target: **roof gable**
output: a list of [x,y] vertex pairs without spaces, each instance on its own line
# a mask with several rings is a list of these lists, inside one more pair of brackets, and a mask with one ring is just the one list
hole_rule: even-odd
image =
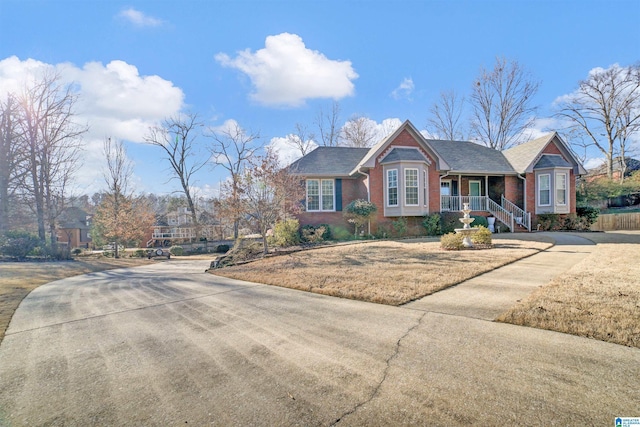
[[572,165],[559,155],[544,154],[536,164],[533,168],[534,170],[538,169],[551,168],[570,168]]
[[367,154],[352,172],[353,174],[360,168],[371,168],[375,167],[376,158],[382,154],[388,146],[400,136],[405,131],[409,133],[412,137],[426,152],[436,160],[436,168],[439,170],[450,170],[449,166],[442,156],[435,150],[409,120],[406,120],[394,133],[384,138],[369,150]]
[[532,172],[535,166],[545,154],[544,151],[552,142],[560,151],[565,160],[574,168],[574,172],[578,175],[586,174],[586,170],[573,154],[565,143],[556,132],[553,132],[533,140],[503,151],[504,155],[518,173],[523,173]]

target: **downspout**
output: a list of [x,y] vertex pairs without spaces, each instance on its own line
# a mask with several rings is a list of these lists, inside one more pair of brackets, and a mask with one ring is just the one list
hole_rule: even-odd
[[[362,175],[366,176],[366,180],[367,184],[366,183],[367,195],[367,201],[371,203],[370,196],[370,175],[367,173],[363,172],[360,170],[361,166],[358,166],[356,172]],[[368,224],[368,234],[371,235],[371,224],[369,219]]]

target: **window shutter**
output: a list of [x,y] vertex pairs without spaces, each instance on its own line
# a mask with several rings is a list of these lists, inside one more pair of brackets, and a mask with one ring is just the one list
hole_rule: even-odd
[[335,210],[338,211],[342,211],[342,179],[335,179],[335,199],[336,203]]

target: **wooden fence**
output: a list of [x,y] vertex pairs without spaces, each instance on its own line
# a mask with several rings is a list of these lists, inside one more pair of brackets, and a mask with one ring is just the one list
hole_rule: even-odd
[[592,230],[599,231],[626,230],[640,230],[640,211],[635,213],[605,214],[600,214],[595,222],[591,227]]

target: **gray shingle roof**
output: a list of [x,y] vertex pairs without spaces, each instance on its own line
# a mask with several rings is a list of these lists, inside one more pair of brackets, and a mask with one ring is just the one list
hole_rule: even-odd
[[568,162],[558,155],[545,155],[547,154],[541,156],[540,160],[538,161],[534,167],[534,169],[552,168],[559,167],[572,167],[572,165]]
[[388,153],[380,163],[383,164],[398,161],[426,161],[425,157],[419,150],[412,148],[403,148],[395,147]]
[[369,151],[369,148],[335,147],[327,147],[321,146],[294,162],[288,167],[293,174],[312,176],[348,176]]
[[426,140],[448,164],[451,168],[451,172],[484,173],[515,174],[515,170],[500,151],[471,142],[461,141]]
[[506,150],[503,153],[507,160],[512,164],[514,169],[519,173],[524,173],[526,170],[549,142],[555,135],[555,131],[554,133],[548,134],[534,140],[527,142]]

